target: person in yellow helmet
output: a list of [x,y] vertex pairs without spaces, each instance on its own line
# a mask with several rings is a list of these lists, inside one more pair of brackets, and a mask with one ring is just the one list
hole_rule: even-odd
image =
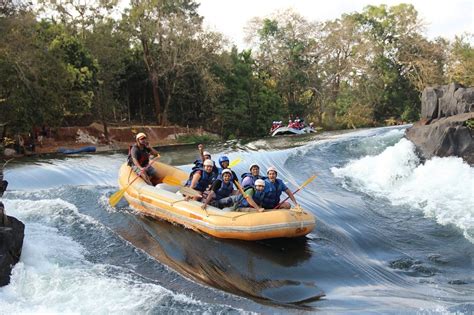
[[141,132],[135,136],[136,141],[135,144],[130,147],[128,163],[136,173],[140,176],[149,184],[154,186],[159,183],[158,175],[156,171],[150,164],[150,155],[154,155],[154,156],[159,158],[160,154],[152,147],[148,143],[146,134]]

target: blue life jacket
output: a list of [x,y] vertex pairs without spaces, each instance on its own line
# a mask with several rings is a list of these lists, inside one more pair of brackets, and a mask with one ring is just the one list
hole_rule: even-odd
[[190,187],[194,174],[198,171],[201,171],[201,176],[198,182],[194,188],[195,189],[199,191],[204,192],[212,183],[215,179],[215,173],[207,173],[204,169],[195,167],[194,166],[192,170],[188,179],[185,185]]
[[[259,175],[255,176],[254,176],[250,173],[243,173],[241,177],[244,190],[255,185],[255,181],[258,179],[266,179],[267,177]],[[250,180],[250,182],[244,181],[248,176]]]
[[195,167],[202,168],[203,168],[203,161],[199,159],[196,160],[192,163],[196,166],[193,167],[194,170]]
[[[203,161],[199,159],[198,159],[193,162],[195,166],[192,168],[193,170],[196,169],[202,169],[204,168]],[[212,172],[216,174],[220,174],[217,167],[214,165],[216,164],[214,164]]]
[[[264,198],[265,196],[265,191],[259,191],[254,188],[254,192],[252,196],[253,201],[259,206],[262,207]],[[248,203],[247,199],[244,198],[242,202],[241,203],[241,207],[247,208],[252,206]]]
[[233,190],[233,185],[232,181],[226,184],[223,179],[220,176],[217,178],[221,180],[221,185],[219,189],[215,192],[216,194],[215,200],[219,200],[230,196]]
[[[234,176],[234,172],[235,171],[231,170],[231,177],[230,181],[233,182],[235,181],[233,180],[237,180],[238,182],[238,179]],[[221,168],[217,168],[218,172],[218,176],[221,176],[222,175],[222,171],[225,169]]]
[[278,179],[276,179],[275,183],[272,183],[269,179],[265,179],[265,187],[264,192],[265,192],[263,200],[263,207],[266,209],[272,209],[278,205],[282,191],[281,189],[283,185],[283,184],[282,180]]

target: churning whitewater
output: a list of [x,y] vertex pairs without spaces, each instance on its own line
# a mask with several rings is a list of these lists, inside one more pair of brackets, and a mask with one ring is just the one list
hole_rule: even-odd
[[344,187],[357,190],[381,198],[387,198],[393,205],[402,205],[413,208],[413,211],[422,211],[426,217],[434,219],[437,223],[445,225],[450,224],[457,226],[468,240],[474,243],[474,169],[461,159],[456,157],[440,158],[436,157],[421,164],[415,153],[415,147],[411,142],[403,138],[396,144],[387,148],[380,155],[368,156],[352,161],[340,168],[335,167],[331,169],[335,176],[344,179]]
[[[276,240],[253,242],[215,239],[167,222],[143,217],[122,201],[113,209],[108,203],[108,197],[117,191],[117,172],[126,158],[125,153],[86,155],[23,161],[9,164],[5,177],[11,183],[3,201],[7,212],[26,224],[23,252],[20,261],[14,268],[10,284],[0,289],[0,313],[213,313],[300,313],[320,311],[331,313],[363,313],[369,311],[377,313],[473,313],[474,280],[472,274],[474,254],[474,169],[458,158],[434,158],[423,162],[416,156],[413,144],[403,137],[406,126],[350,132],[262,139],[248,143],[230,142],[207,147],[216,161],[223,153],[233,159],[243,159],[234,169],[239,175],[247,171],[251,163],[258,163],[263,171],[275,164],[279,175],[293,192],[313,174],[318,177],[295,195],[299,204],[317,217],[316,229],[304,239]],[[163,161],[190,171],[197,154],[196,147],[160,151]]]

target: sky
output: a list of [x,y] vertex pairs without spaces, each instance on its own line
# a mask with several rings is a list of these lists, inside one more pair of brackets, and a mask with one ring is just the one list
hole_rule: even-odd
[[413,4],[420,18],[424,22],[426,30],[424,34],[428,39],[433,39],[439,36],[452,40],[455,35],[460,35],[465,32],[474,33],[474,0],[452,0],[448,1],[422,0],[390,1],[392,0],[378,1],[354,0],[327,0],[323,1],[311,0],[196,0],[200,3],[199,14],[204,17],[204,24],[212,30],[221,32],[241,49],[248,47],[244,43],[244,28],[248,21],[254,17],[266,17],[278,10],[292,8],[308,20],[321,22],[338,18],[344,13],[361,12],[366,5],[379,5],[384,4],[391,6],[403,3]]

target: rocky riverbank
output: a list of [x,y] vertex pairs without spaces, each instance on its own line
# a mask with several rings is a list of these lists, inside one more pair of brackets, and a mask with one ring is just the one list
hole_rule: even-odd
[[95,146],[97,151],[105,151],[126,150],[133,141],[135,134],[139,132],[145,132],[151,145],[155,147],[174,146],[179,145],[183,143],[183,138],[190,137],[206,137],[218,139],[218,135],[210,133],[198,128],[191,128],[175,126],[167,126],[167,127],[148,125],[113,126],[107,128],[107,138],[103,125],[97,123],[93,123],[87,126],[62,127],[51,129],[48,134],[34,139],[34,150],[31,149],[31,145],[27,144],[23,150],[16,150],[12,147],[6,148],[4,154],[5,158],[14,157],[20,157],[26,155],[38,155],[56,153],[61,149],[77,149],[87,146]]
[[457,156],[462,158],[472,166],[474,162],[474,87],[465,88],[458,84],[454,84],[436,87],[429,87],[424,90],[422,94],[422,99],[421,120],[406,131],[406,137],[415,144],[422,158],[428,159],[434,156],[444,157],[451,156]]

